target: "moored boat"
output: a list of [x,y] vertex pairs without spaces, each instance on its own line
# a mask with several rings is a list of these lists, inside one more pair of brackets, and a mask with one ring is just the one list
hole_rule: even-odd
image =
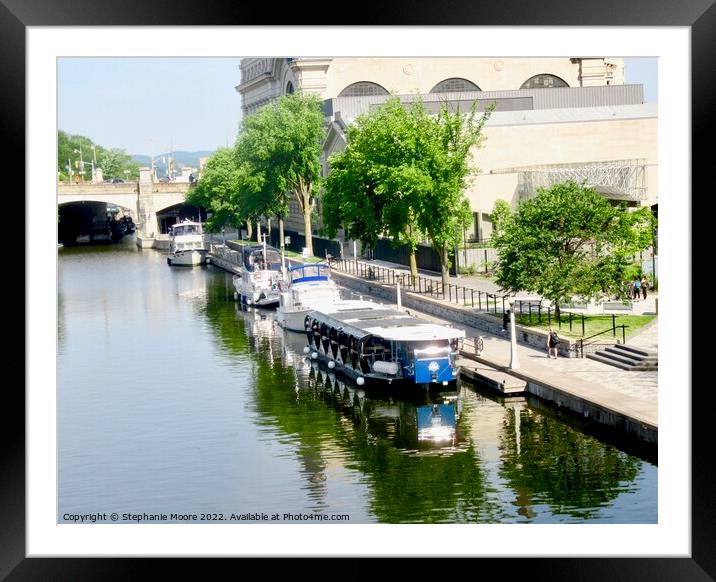
[[283,289],[284,282],[280,284],[281,289],[276,319],[279,325],[291,331],[303,332],[305,316],[309,311],[331,305],[340,300],[340,290],[330,276],[330,266],[325,263],[305,263],[289,267],[287,274],[287,288]]
[[202,264],[206,262],[207,248],[202,231],[202,227],[201,223],[186,220],[175,224],[171,228],[169,253],[167,257],[167,264],[171,266],[192,266]]
[[304,328],[308,342],[306,351],[312,359],[325,363],[329,369],[354,379],[359,386],[369,382],[374,385],[395,383],[428,386],[432,384],[447,385],[457,380],[460,373],[456,363],[459,341],[465,337],[464,331],[443,325],[435,324],[390,307],[367,301],[346,300],[337,302],[324,309],[311,311],[304,317]]
[[282,265],[281,256],[276,248],[264,245],[247,245],[242,248],[242,261],[240,274],[233,276],[233,283],[236,291],[235,298],[248,305],[263,307],[274,306],[278,304],[282,281]]

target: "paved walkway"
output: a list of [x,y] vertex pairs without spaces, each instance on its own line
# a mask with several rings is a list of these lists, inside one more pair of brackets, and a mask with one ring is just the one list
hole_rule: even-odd
[[[599,401],[623,410],[632,410],[635,416],[658,426],[658,371],[627,371],[587,358],[568,358],[548,359],[546,349],[540,350],[518,343],[518,355],[521,372],[565,388],[580,387],[580,391],[599,397]],[[507,366],[510,361],[510,343],[508,333],[495,335],[455,322],[449,322],[454,326],[464,330],[469,338],[482,335],[484,343],[484,350],[481,355],[482,360],[500,366]],[[658,351],[658,318],[627,340],[628,344]],[[491,281],[475,276],[450,277],[451,283],[491,293],[499,292],[499,287]],[[658,295],[650,292],[646,299],[633,302],[632,314],[656,314]],[[365,263],[409,272],[405,266],[376,260]],[[428,276],[440,280],[439,275],[421,273],[421,276]],[[424,316],[434,321],[448,323],[433,316]]]

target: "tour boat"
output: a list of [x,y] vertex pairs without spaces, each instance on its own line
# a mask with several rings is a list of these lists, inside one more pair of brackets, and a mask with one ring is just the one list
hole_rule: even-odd
[[242,261],[240,274],[233,276],[233,283],[236,291],[235,298],[248,305],[263,307],[278,305],[282,281],[282,261],[278,250],[265,244],[261,245],[247,245],[242,248]]
[[465,336],[465,332],[448,326],[432,323],[391,307],[364,300],[344,300],[308,313],[304,319],[304,328],[309,344],[304,350],[311,358],[327,365],[329,369],[349,377],[361,386],[369,382],[374,385],[398,383],[426,386],[433,384],[447,385],[457,380],[460,372],[456,363],[459,343]]
[[341,299],[339,289],[330,276],[330,266],[325,263],[305,263],[288,268],[287,276],[287,289],[283,289],[285,283],[280,284],[281,289],[276,319],[279,325],[291,331],[303,332],[305,316],[310,311],[331,305]]
[[206,263],[206,257],[208,249],[202,233],[202,227],[201,223],[184,219],[182,222],[172,225],[170,233],[170,242],[169,253],[167,259],[167,264],[171,266],[192,266]]

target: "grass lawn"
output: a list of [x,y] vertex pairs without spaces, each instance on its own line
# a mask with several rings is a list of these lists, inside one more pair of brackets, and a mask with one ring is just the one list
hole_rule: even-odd
[[[562,313],[559,323],[552,314],[549,323],[546,312],[542,313],[540,323],[536,310],[530,319],[529,314],[515,314],[515,320],[516,324],[535,329],[547,331],[551,322],[552,327],[560,336],[576,339],[582,337],[588,337],[608,329],[612,329],[612,315],[584,315],[584,334],[582,330],[582,314],[572,314],[570,331],[570,318],[568,313]],[[655,319],[656,315],[615,315],[614,320],[615,326],[626,325],[626,339],[630,338],[643,327]],[[622,338],[622,330],[618,328],[615,337]],[[502,313],[489,313],[497,318],[502,319]]]

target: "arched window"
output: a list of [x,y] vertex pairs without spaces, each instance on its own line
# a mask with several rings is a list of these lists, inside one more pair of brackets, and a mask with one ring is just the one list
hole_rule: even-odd
[[445,93],[458,92],[481,91],[481,89],[475,84],[468,80],[461,78],[448,78],[438,83],[431,89],[430,93]]
[[347,96],[359,96],[382,95],[388,95],[389,93],[385,88],[378,84],[370,82],[363,81],[361,82],[354,83],[343,89],[338,96],[340,97]]
[[294,86],[291,81],[288,81],[285,91],[286,94],[293,94],[295,91]]
[[530,78],[522,84],[521,89],[547,88],[568,87],[569,85],[565,81],[558,77],[550,74],[539,74]]

